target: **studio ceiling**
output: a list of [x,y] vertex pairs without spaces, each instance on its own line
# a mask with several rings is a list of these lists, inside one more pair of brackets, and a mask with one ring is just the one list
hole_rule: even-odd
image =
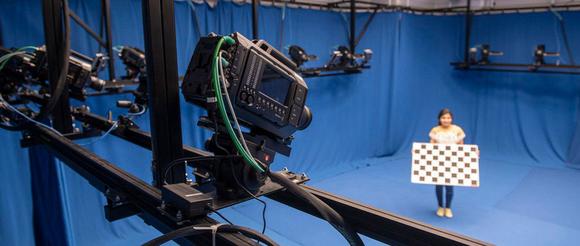
[[[467,0],[356,0],[356,5],[358,10],[371,10],[378,7],[382,10],[393,9],[397,9],[432,12],[437,11],[448,11],[459,12],[467,6]],[[580,9],[580,0],[471,0],[471,10],[476,11],[497,11],[514,10],[518,11],[522,10],[533,11],[545,11],[550,8],[559,9],[575,10]],[[260,0],[262,4],[269,5],[297,7],[317,8],[322,9],[348,10],[350,5],[350,0]],[[238,3],[243,2],[251,3],[253,0],[231,0]],[[215,4],[218,0],[206,0],[206,2]],[[204,1],[202,0],[193,0],[196,1]]]

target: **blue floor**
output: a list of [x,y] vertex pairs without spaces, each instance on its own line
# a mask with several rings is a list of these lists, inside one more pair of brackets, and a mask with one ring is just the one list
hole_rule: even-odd
[[[383,158],[360,161],[349,165],[355,169],[329,172],[316,175],[310,185],[401,215],[445,229],[499,245],[570,245],[580,243],[580,192],[576,192],[580,184],[580,170],[557,166],[549,169],[548,165],[528,165],[524,163],[511,163],[481,158],[481,188],[456,188],[453,207],[455,217],[451,219],[440,218],[435,215],[436,203],[433,186],[410,184],[410,158],[402,158]],[[268,235],[283,245],[346,245],[340,236],[325,222],[304,214],[268,199]],[[236,223],[256,228],[261,228],[260,205],[253,201],[224,210],[224,214]],[[370,239],[365,239],[366,245],[380,245],[380,243]]]

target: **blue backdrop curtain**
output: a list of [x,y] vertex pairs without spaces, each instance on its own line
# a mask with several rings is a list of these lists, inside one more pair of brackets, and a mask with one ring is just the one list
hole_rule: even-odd
[[[286,166],[297,172],[307,172],[316,178],[334,172],[356,168],[351,163],[356,160],[386,156],[408,156],[412,141],[427,141],[427,133],[435,124],[438,110],[447,106],[454,112],[456,123],[463,127],[468,136],[467,142],[481,145],[482,157],[559,168],[567,161],[580,162],[575,154],[580,145],[578,126],[580,84],[577,76],[516,73],[456,71],[448,63],[463,58],[463,16],[423,16],[398,13],[379,13],[370,26],[358,49],[369,48],[374,52],[371,69],[357,75],[309,79],[309,105],[314,113],[314,120],[309,128],[296,134],[291,157],[277,156],[274,170]],[[136,217],[110,223],[105,220],[103,213],[104,198],[81,177],[59,162],[51,164],[46,157],[40,157],[46,165],[29,166],[27,151],[18,147],[19,134],[2,131],[0,182],[5,189],[0,193],[0,238],[3,244],[48,244],[93,245],[138,244],[159,234]],[[260,7],[260,36],[281,49],[295,43],[321,58],[308,66],[322,65],[336,46],[347,44],[347,16],[333,12],[286,8]],[[478,16],[474,17],[472,45],[487,43],[506,54],[495,61],[530,63],[535,44],[546,44],[549,50],[560,49],[562,62],[569,62],[556,21],[551,13]],[[211,32],[225,34],[237,31],[249,37],[251,33],[251,7],[221,1],[216,8],[177,1],[175,7],[179,73],[183,75],[200,34],[205,35]],[[3,0],[0,10],[0,28],[5,46],[42,45],[43,39],[40,1]],[[97,143],[85,146],[105,158],[147,181],[151,180],[149,152],[112,137],[107,137]],[[112,1],[113,39],[115,45],[129,45],[143,48],[141,2],[132,0]],[[200,147],[210,134],[194,125],[203,111],[181,101],[184,143]],[[98,30],[100,1],[70,1],[71,8],[92,27]],[[72,48],[88,55],[99,51],[96,43],[73,23]],[[132,98],[126,94],[104,98],[92,98],[88,102],[94,112],[103,114],[110,110],[117,114],[125,113],[115,108],[114,101]],[[580,12],[564,12],[564,16],[572,50],[580,50],[580,31],[572,23],[580,23]],[[148,115],[136,120],[144,130],[148,129]],[[358,14],[357,20],[363,24],[369,14]],[[116,69],[120,74],[124,69],[119,61]],[[33,219],[34,211],[44,214]],[[41,203],[55,205],[45,207]]]

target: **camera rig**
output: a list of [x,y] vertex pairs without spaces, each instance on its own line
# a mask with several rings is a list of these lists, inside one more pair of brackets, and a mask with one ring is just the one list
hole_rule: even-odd
[[[249,160],[250,166],[240,162],[217,165],[213,173],[221,173],[220,176],[231,178],[219,181],[218,191],[232,191],[239,194],[240,186],[233,181],[241,180],[244,187],[251,191],[255,191],[265,184],[266,178],[261,171],[268,169],[277,153],[289,156],[293,133],[297,130],[306,128],[312,119],[310,111],[306,105],[307,86],[303,79],[294,72],[294,64],[266,42],[262,40],[252,42],[239,33],[234,33],[227,37],[231,44],[222,42],[223,37],[212,34],[199,40],[182,83],[182,94],[187,101],[206,109],[208,115],[198,120],[198,125],[211,130],[215,133],[206,143],[206,148],[215,154],[227,155],[241,151],[234,138],[240,138],[239,144],[247,149],[247,155],[257,159],[260,165]],[[224,118],[220,111],[225,111],[225,108],[220,108],[216,86],[221,87],[220,82],[212,85],[212,81],[221,81],[225,93],[224,97],[230,106],[228,115],[232,115],[235,123],[248,128],[249,132],[238,131],[237,135],[229,135],[228,130],[231,126],[228,116]],[[224,173],[233,173],[240,178],[233,179]],[[257,170],[251,169],[252,163]]]
[[[312,115],[309,108],[305,105],[308,89],[302,77],[293,71],[296,65],[263,40],[252,42],[237,32],[230,36],[236,42],[231,45],[226,45],[220,53],[220,66],[224,67],[222,76],[226,81],[226,91],[232,103],[233,109],[240,119],[240,123],[251,130],[247,136],[262,139],[267,138],[271,141],[265,141],[266,146],[271,146],[276,149],[278,153],[289,154],[289,150],[284,150],[291,142],[293,132],[304,129],[311,123]],[[210,86],[212,71],[207,66],[211,64],[213,52],[221,37],[212,35],[200,39],[190,63],[182,85],[182,92],[186,100],[207,109],[210,117],[206,120],[214,123],[220,120],[215,117],[217,113],[215,90]],[[264,156],[261,161],[270,164],[273,160],[273,154],[271,158]]]
[[361,73],[365,69],[369,69],[370,67],[369,63],[372,58],[373,53],[371,49],[364,49],[363,53],[357,54],[353,53],[347,46],[338,46],[338,48],[332,52],[331,56],[328,62],[321,67],[303,67],[302,65],[309,61],[316,60],[319,58],[314,55],[307,54],[305,50],[301,46],[293,45],[288,47],[288,54],[292,60],[296,65],[296,71],[306,78],[311,77],[333,76],[338,75]]
[[[83,22],[68,9],[67,0],[43,0],[46,44],[44,57],[39,47],[28,50],[5,50],[1,57],[10,56],[0,78],[2,98],[0,117],[7,128],[22,131],[22,146],[43,145],[84,178],[106,196],[105,216],[110,222],[138,214],[147,223],[167,234],[149,244],[154,245],[174,239],[181,244],[255,245],[254,238],[268,245],[276,245],[273,241],[253,230],[234,226],[223,226],[206,215],[219,209],[263,195],[328,221],[353,245],[362,245],[357,232],[391,244],[424,244],[471,245],[484,243],[389,213],[303,185],[309,178],[284,170],[275,173],[268,168],[276,153],[288,155],[293,133],[308,126],[312,115],[305,105],[308,90],[301,76],[296,75],[296,65],[262,40],[250,41],[237,33],[227,36],[210,35],[200,41],[182,85],[182,92],[187,101],[202,107],[209,113],[197,123],[215,132],[203,150],[182,145],[176,62],[175,35],[172,1],[143,0],[145,51],[125,46],[119,52],[128,73],[120,79],[110,78],[102,86],[93,86],[100,64],[89,59],[73,59],[75,53],[70,51],[68,17],[72,16],[78,24]],[[71,140],[98,136],[104,132],[152,151],[153,184],[143,181]],[[82,100],[88,96],[133,92],[136,98],[133,102],[119,101],[116,105],[130,109],[128,114],[116,118],[94,114],[86,106],[70,107],[69,98]],[[148,109],[150,114],[151,132],[142,131],[132,118]],[[110,30],[106,30],[109,55],[99,59],[107,62],[111,71],[111,53]],[[186,180],[184,165],[193,167],[195,180]],[[49,109],[43,114],[26,105],[31,103]],[[196,228],[214,228],[215,237]],[[82,70],[68,69],[74,62],[80,62]],[[64,16],[65,28],[53,20]],[[81,123],[82,129],[72,128],[72,122]],[[103,11],[108,11],[108,0],[103,0]],[[129,86],[138,85],[136,90],[124,90]],[[252,83],[244,85],[248,78],[255,78]],[[70,93],[78,93],[78,97],[69,97]],[[55,107],[47,107],[53,100]],[[52,127],[45,124],[51,119]],[[64,89],[58,93],[61,84]]]

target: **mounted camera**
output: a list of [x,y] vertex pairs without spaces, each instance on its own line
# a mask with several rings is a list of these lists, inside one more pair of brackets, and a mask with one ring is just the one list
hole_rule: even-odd
[[40,47],[31,52],[22,51],[13,49],[8,49],[0,47],[0,57],[7,58],[0,62],[0,90],[3,96],[15,93],[24,83],[32,83],[46,80],[47,76],[46,63],[45,64],[46,54],[44,47]]
[[534,51],[534,65],[536,66],[540,66],[546,64],[545,59],[545,57],[559,57],[561,53],[557,52],[550,52],[546,51],[546,48],[544,44],[540,44],[538,45],[537,45]]
[[146,63],[145,52],[138,48],[127,46],[123,46],[119,51],[118,56],[125,66],[126,74],[121,79],[138,83],[136,90],[131,91],[135,98],[133,102],[122,100],[117,102],[117,107],[128,108],[130,113],[137,113],[142,111],[146,107],[148,102],[147,83]]
[[[48,71],[46,60],[46,51],[44,46],[39,47],[34,47],[33,51],[26,51],[2,49],[0,55],[9,57],[3,62],[5,63],[0,73],[2,80],[2,85],[5,89],[6,85],[11,85],[19,87],[26,83],[40,85],[46,87],[48,86],[46,82]],[[103,80],[98,78],[97,74],[102,68],[107,58],[101,54],[97,54],[95,58],[91,58],[72,50],[69,59],[69,67],[65,82],[68,86],[70,96],[79,100],[86,100],[86,87],[98,91],[102,90],[107,83]],[[46,89],[40,91],[47,91]]]
[[502,56],[505,54],[501,51],[492,51],[489,44],[481,44],[483,45],[478,45],[473,47],[469,49],[469,63],[472,64],[479,64],[483,65],[490,64],[490,57],[493,56]]
[[318,59],[318,57],[314,55],[307,54],[305,50],[301,47],[297,45],[293,45],[288,48],[288,53],[293,62],[298,66],[296,67],[300,67],[305,63],[309,61],[316,60]]
[[[47,80],[48,76],[48,71],[46,51],[45,46],[35,47],[31,46],[27,46],[19,49],[10,49],[0,48],[0,86],[1,102],[0,123],[3,128],[18,130],[23,128],[23,124],[30,121],[22,119],[27,117],[34,118],[41,113],[30,109],[28,104],[33,103],[40,107],[46,106],[52,96],[50,86]],[[107,83],[103,80],[99,79],[97,75],[108,58],[98,53],[94,59],[92,59],[77,52],[71,51],[68,61],[68,71],[63,79],[70,97],[80,100],[85,100],[88,95],[86,91],[89,88],[96,91],[101,91]]]
[[119,57],[125,66],[126,74],[122,79],[133,80],[138,79],[139,76],[146,76],[146,65],[145,52],[138,48],[127,46],[123,46],[119,52]]
[[71,51],[71,55],[69,59],[69,68],[67,76],[67,84],[69,87],[70,96],[78,100],[85,100],[87,96],[86,93],[86,87],[90,88],[96,91],[100,91],[104,89],[106,82],[98,77],[98,73],[103,67],[107,58],[101,54],[97,54],[95,58],[91,58],[75,51]]
[[[309,125],[312,116],[309,109],[305,105],[308,88],[301,76],[294,72],[296,65],[277,50],[263,40],[251,41],[237,32],[230,36],[237,42],[235,44],[224,48],[223,61],[229,64],[225,69],[224,74],[230,83],[227,89],[236,112],[243,125],[281,141],[286,140],[297,130],[305,129]],[[182,85],[182,93],[187,101],[211,110],[211,98],[215,98],[211,84],[211,60],[216,44],[220,37],[216,36],[211,36],[200,39],[190,63]]]
[[355,54],[350,51],[347,47],[343,46],[339,46],[337,50],[332,53],[331,60],[327,63],[326,68],[340,68],[347,72],[360,72],[363,66],[369,62],[372,57],[372,50],[368,49],[365,49],[362,54]]
[[[182,84],[182,93],[187,101],[207,110],[209,116],[201,118],[198,124],[215,132],[212,138],[206,142],[206,148],[217,154],[229,154],[236,153],[236,148],[228,136],[224,119],[220,117],[216,103],[215,89],[212,85],[212,71],[216,54],[220,54],[220,62],[223,69],[219,76],[226,86],[227,98],[232,103],[231,116],[234,111],[240,124],[250,130],[243,133],[243,138],[252,156],[266,166],[273,162],[276,152],[288,156],[293,133],[306,128],[311,123],[312,115],[306,104],[308,88],[302,77],[295,72],[297,66],[281,53],[263,40],[251,41],[239,33],[234,33],[228,36],[235,41],[231,44],[223,44],[220,50],[216,51],[219,40],[223,37],[214,34],[200,39],[191,60]],[[210,172],[216,176],[241,177],[242,183],[250,190],[259,188],[266,181],[263,175],[238,161],[234,164],[216,164]],[[231,188],[236,187],[231,178],[223,178],[218,182],[224,182],[223,186]],[[232,172],[229,165],[235,165]]]

